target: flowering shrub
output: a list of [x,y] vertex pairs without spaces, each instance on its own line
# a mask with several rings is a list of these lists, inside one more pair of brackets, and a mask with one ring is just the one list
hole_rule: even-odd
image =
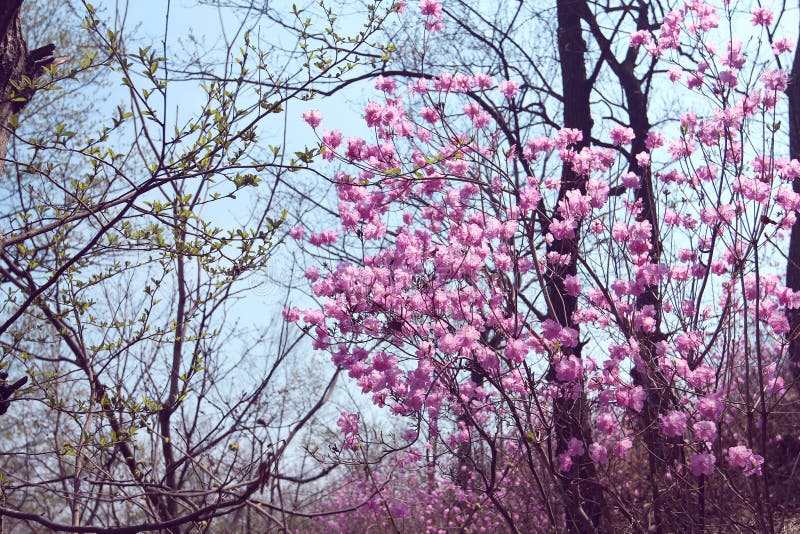
[[[749,492],[745,479],[764,475],[766,432],[776,406],[787,401],[787,311],[800,307],[800,293],[787,288],[770,265],[795,222],[800,200],[791,183],[800,176],[800,162],[780,154],[776,117],[788,79],[780,58],[793,49],[790,40],[769,37],[775,56],[765,60],[756,49],[773,19],[772,11],[758,6],[750,15],[757,34],[747,45],[721,31],[718,8],[692,0],[666,14],[658,32],[638,30],[629,43],[669,69],[665,80],[697,106],[642,138],[632,128],[612,126],[600,142],[591,142],[579,128],[544,131],[512,145],[487,100],[521,98],[519,81],[494,80],[485,73],[446,72],[402,86],[391,78],[377,78],[377,96],[365,106],[364,119],[375,135],[375,142],[331,130],[322,133],[321,154],[344,165],[335,178],[341,227],[312,234],[306,243],[316,248],[358,243],[359,257],[306,273],[323,309],[285,311],[288,320],[301,322],[375,404],[414,423],[406,446],[447,451],[433,461],[457,466],[449,481],[433,468],[427,483],[410,461],[399,472],[400,485],[357,479],[339,497],[343,504],[376,492],[359,514],[372,514],[374,524],[414,517],[413,530],[461,528],[448,503],[458,502],[475,529],[523,526],[518,489],[527,480],[539,526],[562,526],[569,478],[592,479],[617,504],[596,521],[638,522],[626,508],[660,490],[697,517],[705,513],[704,497],[715,492],[730,498]],[[428,31],[442,29],[442,7],[434,0],[424,0],[418,4]],[[359,435],[348,420],[340,421],[348,448]],[[650,457],[651,480],[636,476]],[[321,117],[312,111],[304,119],[318,130]],[[755,499],[768,488],[755,484]]]
[[[333,494],[325,497],[323,506],[315,512],[328,514],[338,510],[353,510],[349,513],[328,515],[315,526],[323,525],[328,532],[361,532],[365,524],[374,530],[429,533],[456,531],[475,533],[491,533],[504,523],[501,513],[486,494],[463,487],[441,474],[431,465],[426,466],[417,455],[412,454],[394,459],[391,463],[370,471],[367,478],[355,468],[343,476]],[[545,513],[530,496],[530,488],[523,476],[524,472],[514,470],[509,476],[495,498],[512,506],[509,512],[513,521],[519,524],[533,524]]]

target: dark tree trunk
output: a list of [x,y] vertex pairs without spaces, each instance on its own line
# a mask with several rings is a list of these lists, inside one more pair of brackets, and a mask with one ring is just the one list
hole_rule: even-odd
[[[789,118],[790,158],[800,158],[800,49],[795,51],[790,80],[786,91],[788,98]],[[800,218],[793,226],[791,230],[789,248],[787,256],[786,281],[786,286],[795,291],[800,291]],[[790,328],[789,351],[789,360],[795,380],[795,385],[800,391],[800,310],[792,309],[787,312]],[[800,195],[800,178],[795,178],[793,182],[793,190]]]
[[5,162],[8,145],[13,127],[10,120],[13,116],[19,113],[35,92],[34,82],[43,74],[47,66],[60,64],[69,58],[54,58],[55,44],[49,44],[29,51],[21,27],[21,15],[20,11],[23,0],[0,0],[0,170]]
[[[662,299],[658,285],[650,285],[635,300],[635,310],[640,312],[650,306],[654,310],[655,328],[652,332],[633,332],[639,343],[642,366],[636,365],[631,373],[635,383],[642,386],[647,395],[641,414],[641,424],[644,442],[648,453],[653,512],[656,532],[667,532],[679,528],[669,520],[676,514],[670,508],[681,495],[663,495],[663,488],[669,485],[664,479],[675,460],[682,460],[680,447],[669,444],[659,430],[660,426],[659,416],[675,406],[671,392],[670,384],[659,368],[656,345],[664,337],[661,331]],[[629,169],[640,177],[640,186],[634,197],[642,203],[641,218],[651,224],[651,262],[660,262],[662,244],[660,239],[658,219],[655,207],[655,193],[650,169],[639,167],[634,155],[646,151],[645,142],[649,128],[647,113],[647,102],[642,94],[639,81],[631,75],[630,79],[619,78],[626,96],[631,125],[635,135],[631,150]]]
[[[22,0],[3,0],[0,4],[0,172],[3,168],[10,136],[9,119],[15,111],[15,103],[10,100],[13,90],[12,81],[17,81],[21,79],[25,72],[27,49],[21,30],[19,12]],[[20,378],[11,383],[7,382],[8,375],[4,372],[0,374],[0,415],[5,414],[9,406],[9,400],[19,388],[26,383],[27,377]]]
[[[8,146],[12,131],[11,118],[19,112],[33,93],[33,87],[22,87],[21,83],[25,77],[33,81],[43,72],[43,68],[53,62],[52,56],[55,46],[51,44],[29,52],[21,29],[20,10],[23,0],[0,0],[0,177],[5,166]],[[11,383],[7,382],[8,375],[3,371],[0,375],[0,415],[4,414],[9,406],[9,400],[27,381],[27,377],[16,379]],[[0,241],[3,236],[0,231]]]
[[[650,285],[636,298],[635,309],[639,312],[651,306],[654,313],[655,327],[652,332],[629,332],[639,341],[642,366],[636,366],[631,373],[635,383],[642,386],[647,395],[641,415],[641,427],[649,461],[652,507],[656,533],[679,528],[670,522],[669,496],[662,494],[667,472],[676,459],[682,460],[680,448],[669,445],[659,431],[659,415],[665,413],[674,406],[669,382],[660,370],[656,353],[656,344],[664,338],[661,331],[662,309],[662,296],[657,285]],[[592,14],[588,11],[584,14],[601,49],[602,59],[614,73],[624,93],[629,123],[634,135],[628,158],[629,170],[640,177],[640,186],[635,192],[635,199],[641,203],[642,209],[639,217],[651,225],[650,240],[652,263],[658,263],[661,259],[662,246],[656,205],[655,187],[649,167],[639,165],[636,155],[647,151],[646,140],[650,129],[647,98],[642,89],[643,80],[636,77],[635,70],[637,55],[634,48],[629,49],[625,58],[621,61],[614,55],[610,43]],[[637,29],[649,28],[646,7],[640,10]],[[680,499],[680,495],[673,495],[671,500]]]
[[[557,0],[557,9],[559,58],[562,78],[564,127],[579,129],[584,137],[575,150],[588,146],[591,138],[592,121],[590,106],[590,85],[587,79],[585,61],[586,44],[582,36],[580,13],[585,7],[585,0]],[[595,466],[587,454],[573,458],[573,469],[563,474],[562,487],[567,527],[570,532],[588,533],[597,531],[600,527],[604,506],[604,497],[601,486],[597,483]],[[569,264],[559,267],[550,266],[545,276],[550,317],[564,327],[579,328],[572,319],[577,307],[577,299],[566,293],[563,277],[577,273],[577,254],[578,228],[575,238],[555,240],[547,246],[547,251],[570,255]],[[564,395],[554,400],[554,422],[558,453],[563,453],[572,437],[579,440],[587,447],[592,442],[585,393],[582,381],[574,386],[581,389],[573,395]],[[564,165],[559,200],[571,189],[585,190],[586,178],[577,174],[569,165]],[[563,350],[566,356],[572,355],[581,358],[581,346]],[[551,365],[550,379],[557,381]]]
[[23,0],[3,0],[0,4],[0,168],[3,167],[10,135],[9,120],[15,112],[15,103],[11,101],[14,91],[12,82],[20,82],[26,70],[27,55],[27,46],[21,30],[20,17],[20,8]]
[[[647,394],[641,416],[641,428],[649,459],[650,480],[655,528],[656,533],[680,528],[670,521],[669,499],[676,500],[685,497],[680,495],[665,496],[661,490],[669,467],[677,460],[683,463],[682,449],[667,442],[659,432],[659,417],[677,404],[672,396],[669,382],[660,370],[655,349],[658,342],[665,338],[661,329],[663,299],[657,285],[650,285],[636,298],[635,309],[639,312],[651,306],[654,313],[655,327],[652,332],[629,332],[639,341],[642,366],[636,366],[631,373],[636,384],[641,385]],[[637,51],[630,47],[622,61],[615,56],[610,42],[592,13],[587,9],[583,15],[600,47],[602,60],[613,71],[624,93],[629,123],[634,135],[628,158],[629,170],[640,177],[640,186],[634,194],[643,207],[639,217],[650,224],[651,262],[658,263],[661,259],[662,247],[656,203],[655,188],[649,168],[639,165],[636,155],[648,151],[646,141],[650,128],[647,97],[643,91],[644,80],[636,77]],[[637,18],[637,30],[649,30],[648,5],[639,7]],[[695,367],[699,362],[690,362],[690,366]]]

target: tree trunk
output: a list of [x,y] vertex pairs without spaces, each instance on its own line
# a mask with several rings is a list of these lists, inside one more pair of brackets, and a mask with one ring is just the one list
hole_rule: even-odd
[[[11,101],[14,90],[12,83],[21,81],[26,69],[27,55],[27,47],[21,31],[20,14],[21,0],[4,0],[0,5],[0,162],[4,162],[10,135],[9,120],[15,112],[15,103]],[[0,168],[4,167],[0,163]]]
[[[3,169],[10,135],[8,124],[15,107],[10,98],[13,91],[12,81],[20,80],[24,74],[27,55],[27,48],[21,32],[19,12],[22,0],[4,0],[0,5],[0,172]],[[27,377],[23,377],[10,384],[6,380],[8,376],[4,371],[0,376],[0,415],[4,414],[9,406],[9,400],[15,392],[27,382]],[[0,239],[3,231],[0,227]]]
[[[789,118],[790,158],[800,158],[800,49],[795,51],[790,80],[786,92],[788,98]],[[791,230],[789,247],[787,256],[786,279],[786,287],[795,291],[800,291],[800,219],[797,219]],[[800,391],[800,310],[794,309],[787,311],[790,327],[789,350],[789,361],[795,380],[795,385]],[[793,182],[793,190],[800,195],[800,178],[795,178]]]
[[[592,121],[590,106],[590,88],[586,73],[585,58],[586,44],[582,36],[580,10],[586,6],[584,0],[557,0],[557,7],[559,60],[562,78],[564,127],[579,129],[584,137],[575,150],[588,146],[591,138]],[[575,458],[573,467],[565,473],[562,482],[567,529],[571,532],[594,532],[599,529],[604,508],[604,497],[601,486],[597,483],[595,466],[586,453]],[[575,238],[554,240],[547,247],[547,253],[569,254],[570,260],[566,266],[548,268],[546,282],[550,317],[564,327],[579,329],[572,319],[577,307],[577,299],[566,293],[563,277],[577,273],[577,244],[579,228]],[[565,452],[570,439],[579,439],[588,449],[591,439],[583,380],[575,384],[564,386],[580,388],[575,394],[562,395],[554,400],[554,424],[557,444],[556,453]],[[578,189],[585,192],[586,180],[565,163],[563,170],[559,201],[569,190]],[[581,359],[581,346],[563,350],[565,356],[573,355]],[[557,381],[551,364],[550,379]]]

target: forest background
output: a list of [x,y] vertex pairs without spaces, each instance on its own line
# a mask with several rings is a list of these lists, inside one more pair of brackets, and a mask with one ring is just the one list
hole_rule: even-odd
[[662,2],[566,0],[478,4],[456,1],[288,4],[239,0],[90,3],[10,1],[0,7],[1,308],[0,315],[0,532],[385,531],[406,532],[789,531],[796,522],[800,473],[800,312],[800,108],[797,5],[777,2]]

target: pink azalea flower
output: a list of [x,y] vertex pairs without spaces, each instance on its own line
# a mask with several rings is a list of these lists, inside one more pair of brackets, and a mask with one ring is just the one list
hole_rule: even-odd
[[355,413],[342,412],[340,417],[337,422],[345,438],[343,445],[343,449],[354,449],[357,445],[359,441],[358,429],[359,423],[359,415]]
[[613,415],[608,412],[602,412],[597,418],[596,424],[599,431],[606,434],[610,434],[617,426],[617,422]]
[[617,146],[628,145],[632,142],[635,136],[633,130],[628,127],[613,126],[611,130],[610,134],[612,142]]
[[777,56],[783,53],[787,53],[791,52],[794,48],[794,41],[788,38],[782,38],[780,39],[774,39],[772,46],[773,54]]
[[652,40],[652,36],[650,32],[646,30],[640,30],[631,33],[630,38],[630,47],[637,47],[649,44]]
[[668,437],[682,437],[686,430],[688,417],[685,413],[674,410],[670,410],[666,415],[660,415],[662,433]]
[[440,3],[436,0],[420,0],[419,5],[420,12],[425,16],[440,17],[442,16],[442,7]]
[[761,468],[764,462],[764,458],[758,454],[754,454],[752,450],[742,445],[728,448],[727,455],[728,462],[734,467],[741,468],[745,476],[762,475]]
[[589,454],[593,462],[598,463],[604,465],[608,465],[609,461],[607,448],[599,443],[595,442],[589,445]]
[[699,398],[695,405],[695,407],[701,416],[708,420],[717,421],[722,414],[724,408],[723,404],[716,395],[710,395]]
[[773,19],[773,13],[770,9],[763,7],[756,7],[752,12],[751,19],[751,23],[755,26],[761,25],[762,26],[768,26],[772,23]]
[[573,461],[571,457],[568,452],[564,452],[558,455],[558,468],[560,472],[567,472],[571,470],[573,465]]
[[717,436],[717,425],[712,421],[701,421],[694,423],[692,427],[694,436],[696,441],[705,442],[713,442]]
[[283,315],[284,321],[291,323],[297,322],[300,319],[301,313],[299,309],[295,307],[285,307],[283,311]]
[[510,100],[514,98],[517,94],[519,90],[519,83],[515,80],[502,80],[499,85],[499,90],[506,98]]
[[476,73],[473,78],[475,86],[480,89],[484,90],[493,88],[494,83],[493,78],[487,74],[483,73]]
[[614,455],[620,458],[625,458],[628,454],[633,445],[632,441],[628,438],[624,438],[616,442],[614,448]]
[[396,84],[393,78],[391,77],[377,76],[375,83],[375,87],[377,90],[386,92],[388,94],[392,94],[396,88]]
[[313,128],[318,127],[321,123],[323,119],[322,113],[318,110],[310,110],[302,113],[302,118]]
[[714,467],[716,460],[715,456],[711,453],[700,453],[698,454],[693,454],[690,458],[690,468],[693,475],[698,477],[703,475],[708,476],[713,474]]

